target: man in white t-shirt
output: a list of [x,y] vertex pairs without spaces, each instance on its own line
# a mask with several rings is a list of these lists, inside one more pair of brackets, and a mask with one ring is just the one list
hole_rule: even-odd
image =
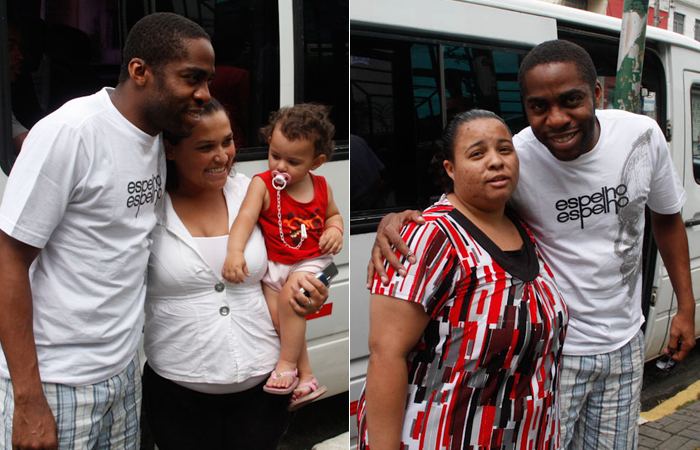
[[[595,111],[602,98],[602,87],[597,81],[595,67],[585,50],[571,42],[556,40],[537,45],[523,60],[518,76],[529,126],[513,138],[520,160],[520,180],[512,198],[513,205],[529,225],[546,260],[552,269],[569,311],[569,326],[563,350],[561,383],[561,447],[568,449],[590,448],[618,450],[636,448],[644,356],[644,339],[640,328],[644,320],[641,307],[642,281],[641,252],[644,236],[645,206],[649,207],[654,236],[678,300],[678,312],[672,320],[668,352],[680,362],[695,345],[694,319],[695,305],[691,284],[687,238],[680,211],[686,197],[681,181],[673,168],[664,135],[653,119],[619,110]],[[380,230],[373,255],[374,267],[385,279],[380,250],[389,248],[387,242],[408,214],[387,217]],[[397,268],[398,261],[390,255],[386,259]],[[402,254],[408,250],[395,239]]]
[[165,187],[164,159],[160,131],[188,136],[198,121],[202,106],[210,100],[208,84],[214,73],[214,53],[208,34],[196,23],[176,14],[160,13],[141,18],[128,35],[118,85],[69,102],[36,124],[31,130],[9,177],[0,211],[0,344],[0,448],[90,448],[137,449],[139,440],[140,376],[137,348],[142,328],[146,270],[149,253],[149,235],[155,224],[155,212]]

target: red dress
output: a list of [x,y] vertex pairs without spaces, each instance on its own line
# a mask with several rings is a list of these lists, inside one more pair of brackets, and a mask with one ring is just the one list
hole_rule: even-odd
[[311,202],[303,203],[296,201],[283,190],[280,192],[282,230],[285,242],[292,247],[297,247],[302,235],[301,230],[303,224],[306,229],[307,237],[303,242],[299,249],[290,248],[283,243],[280,237],[279,222],[277,204],[277,191],[272,185],[272,178],[270,170],[255,176],[262,178],[267,187],[270,198],[270,206],[261,212],[259,220],[265,239],[269,260],[284,264],[294,264],[302,260],[325,255],[319,250],[319,241],[323,232],[328,204],[327,184],[325,178],[309,173],[313,182],[314,192],[314,198]]

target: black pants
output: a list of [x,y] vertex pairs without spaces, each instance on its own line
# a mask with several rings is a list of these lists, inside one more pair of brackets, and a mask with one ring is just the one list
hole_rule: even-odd
[[158,375],[146,363],[143,378],[143,418],[159,450],[275,450],[290,415],[286,410],[291,395],[273,395],[262,391],[265,381],[255,387],[239,393],[217,395],[200,393],[183,387]]

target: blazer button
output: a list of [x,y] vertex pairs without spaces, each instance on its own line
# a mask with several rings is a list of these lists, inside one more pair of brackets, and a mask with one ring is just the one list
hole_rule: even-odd
[[224,284],[220,282],[215,285],[215,289],[217,292],[221,292],[225,289],[225,285]]
[[227,316],[229,313],[229,308],[225,306],[222,306],[219,311],[222,316]]

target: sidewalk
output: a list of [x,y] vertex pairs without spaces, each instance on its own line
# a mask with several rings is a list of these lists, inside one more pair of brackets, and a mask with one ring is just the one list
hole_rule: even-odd
[[680,393],[651,410],[641,414],[639,436],[639,450],[651,449],[672,450],[700,450],[700,380]]

